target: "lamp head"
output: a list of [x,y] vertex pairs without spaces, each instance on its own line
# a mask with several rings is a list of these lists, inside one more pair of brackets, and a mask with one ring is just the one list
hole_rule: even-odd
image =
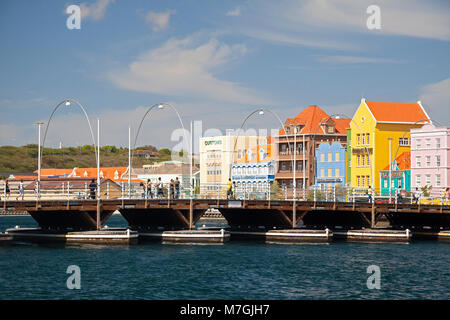
[[259,115],[264,115],[264,110],[260,110],[259,113]]
[[163,103],[162,105],[161,103],[159,106],[158,104],[158,109],[163,109],[164,107]]
[[70,100],[67,99],[65,103],[66,106],[70,106],[71,103]]

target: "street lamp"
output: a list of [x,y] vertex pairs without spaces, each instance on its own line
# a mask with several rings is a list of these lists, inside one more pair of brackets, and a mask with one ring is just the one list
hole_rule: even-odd
[[[39,158],[38,162],[40,163],[41,161],[44,148],[49,126],[51,122],[53,116],[58,109],[63,104],[68,107],[75,103],[82,111],[86,119],[89,126],[90,131],[93,142],[96,159],[97,167],[97,226],[97,230],[99,230],[101,226],[100,225],[100,198],[99,167],[100,163],[99,154],[99,150],[97,150],[97,146],[100,147],[96,143],[92,127],[87,113],[85,109],[78,101],[74,99],[69,98],[65,99],[58,103],[52,112],[47,123],[42,144],[42,149],[39,153]],[[40,167],[39,170],[39,175],[38,179],[40,179]],[[98,128],[98,134],[99,135],[99,125]],[[99,136],[97,137],[99,141]],[[40,187],[37,188],[40,190]]]
[[39,201],[40,197],[40,189],[41,171],[41,156],[40,158],[41,150],[41,125],[45,123],[43,122],[36,122],[36,123],[38,126],[38,175],[37,192],[37,198]]

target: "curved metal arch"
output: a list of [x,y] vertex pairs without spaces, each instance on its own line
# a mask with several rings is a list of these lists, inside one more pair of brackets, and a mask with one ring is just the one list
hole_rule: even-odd
[[80,107],[80,108],[84,114],[88,123],[92,139],[93,139],[93,143],[94,147],[97,166],[98,166],[98,162],[97,147],[94,135],[90,121],[86,111],[82,105],[76,100],[71,98],[67,98],[69,99],[65,99],[59,103],[57,105],[52,112],[46,126],[46,128],[43,139],[42,146],[41,155],[40,153],[41,160],[44,152],[45,142],[49,126],[51,122],[51,120],[53,116],[57,110],[63,103],[72,102],[73,102]]
[[[191,141],[187,139],[186,132],[185,128],[180,115],[178,111],[175,107],[170,104],[165,102],[160,102],[162,103],[157,103],[149,107],[143,116],[140,122],[135,138],[133,146],[133,150],[135,149],[138,137],[143,123],[146,117],[150,112],[150,111],[156,107],[165,106],[167,106],[174,110],[182,127],[184,137],[186,141]],[[130,159],[131,165],[132,168],[132,163],[134,155],[132,152],[131,161]],[[130,173],[129,173],[131,176],[131,169],[130,167]]]
[[[268,112],[274,116],[279,122],[281,126],[281,129],[285,127],[279,116],[275,113],[269,109],[263,108],[258,108],[249,114],[244,120],[240,128],[236,139],[234,145],[233,150],[232,157],[234,157],[236,145],[240,136],[240,132],[241,132],[245,124],[250,117],[256,113],[264,112]],[[293,158],[291,153],[292,168],[294,171],[294,163]],[[230,166],[230,170],[229,174],[231,179],[232,173],[232,166]],[[290,146],[290,142],[287,139],[287,141],[289,148],[287,149],[291,150]]]

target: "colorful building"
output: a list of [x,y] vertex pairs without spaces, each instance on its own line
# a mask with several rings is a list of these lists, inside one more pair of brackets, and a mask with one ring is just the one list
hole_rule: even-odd
[[245,136],[227,135],[223,136],[204,137],[200,138],[200,182],[201,194],[204,196],[217,196],[218,191],[222,196],[228,181],[231,177],[231,168],[234,160],[244,155],[252,148],[261,145],[267,145],[270,137],[258,136]]
[[346,157],[346,185],[349,186],[351,185],[351,149],[351,131],[350,127],[346,129],[347,133],[347,138]]
[[251,193],[258,196],[264,197],[270,189],[270,187],[274,180],[275,167],[271,150],[272,150],[271,145],[267,145],[263,146],[257,146],[250,149],[245,153],[237,156],[232,166],[232,181],[236,183],[236,198],[243,198],[245,193]]
[[[315,184],[316,160],[315,162],[316,149],[321,143],[328,142],[328,143],[339,142],[342,146],[346,147],[346,130],[349,126],[350,119],[338,118],[332,118],[318,106],[313,105],[306,108],[294,118],[288,118],[277,136],[274,137],[275,149],[276,154],[274,155],[276,163],[275,179],[281,187],[286,187],[292,190],[294,174],[293,166],[295,169],[296,190],[302,189],[304,184],[306,188]],[[295,162],[294,159],[294,147],[295,149]]]
[[316,150],[316,171],[315,184],[322,189],[329,189],[338,185],[345,186],[346,168],[346,148],[339,142],[330,143],[326,142],[320,144]]
[[381,191],[380,194],[384,196],[390,195],[395,195],[395,192],[397,189],[404,190],[407,192],[411,192],[411,153],[408,151],[403,153],[394,160],[392,162],[391,166],[391,170],[389,170],[389,163],[385,168],[379,172],[380,178]]
[[411,130],[411,183],[414,191],[416,187],[420,188],[424,186],[431,186],[431,195],[439,198],[442,188],[450,187],[450,127],[437,127],[432,124],[426,124],[422,128]]
[[414,103],[388,102],[367,101],[362,99],[360,105],[354,115],[350,124],[351,130],[351,187],[364,188],[373,187],[378,194],[381,187],[379,176],[379,171],[384,169],[389,163],[399,155],[410,150],[410,129],[419,128],[425,124],[431,122],[426,112],[420,102]]

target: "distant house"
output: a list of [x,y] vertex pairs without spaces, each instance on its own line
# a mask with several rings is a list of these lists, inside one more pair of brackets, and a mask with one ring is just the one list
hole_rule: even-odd
[[[86,178],[97,178],[97,168],[78,168],[76,167],[72,169],[41,169],[41,177],[45,177],[62,178],[66,177],[71,178],[75,178],[79,177]],[[128,167],[100,167],[100,178],[110,179],[111,180],[118,183],[121,182],[128,182]],[[138,180],[133,168],[131,178],[132,182],[141,182],[141,180]],[[34,172],[37,174],[37,170]]]
[[149,159],[154,159],[158,158],[158,152],[147,150],[136,150],[133,152],[133,156],[135,157],[139,157]]

